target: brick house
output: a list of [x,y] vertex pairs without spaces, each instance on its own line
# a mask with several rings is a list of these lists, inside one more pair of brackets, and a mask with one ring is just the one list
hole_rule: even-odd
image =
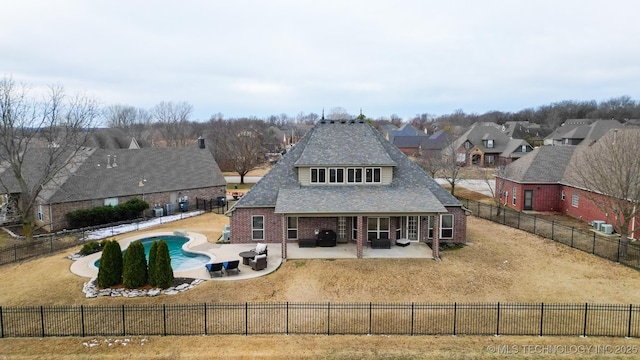
[[[153,207],[162,208],[165,215],[167,210],[177,212],[181,203],[185,209],[194,208],[197,197],[210,199],[226,195],[226,182],[211,153],[201,140],[199,147],[176,148],[104,149],[84,148],[75,156],[67,160],[68,166],[53,179],[44,185],[34,208],[38,225],[49,232],[68,228],[66,214],[72,211],[107,205],[117,205],[137,197],[147,202]],[[12,197],[21,196],[10,172],[6,171],[0,175],[8,186]],[[37,160],[24,163],[29,167],[38,167]],[[27,168],[25,174],[33,173]]]
[[[571,164],[586,145],[564,145],[562,146],[544,146],[537,148],[519,160],[507,166],[502,174],[496,174],[496,189],[504,189],[500,202],[505,206],[518,211],[527,211],[561,213],[590,223],[596,220],[609,223],[612,219],[609,214],[602,211],[589,197],[594,198],[607,199],[603,195],[597,194],[585,188],[571,173]],[[637,216],[630,229],[632,235],[636,224],[640,224],[640,216]],[[496,197],[500,196],[500,191],[496,191]]]
[[370,240],[388,239],[392,247],[396,239],[407,239],[413,242],[431,243],[434,258],[438,259],[439,242],[465,243],[466,239],[466,214],[460,202],[443,188],[367,122],[356,120],[343,121],[322,119],[249,191],[230,209],[230,243],[247,243],[262,242],[282,244],[283,260],[287,257],[287,244],[300,245],[301,240],[315,239],[317,231],[330,230],[336,234],[336,244],[353,243],[357,245],[354,257],[362,258],[363,247],[368,246]]

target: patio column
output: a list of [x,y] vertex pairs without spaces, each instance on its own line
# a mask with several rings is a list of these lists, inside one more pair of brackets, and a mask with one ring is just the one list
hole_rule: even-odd
[[440,214],[436,214],[434,217],[433,232],[432,254],[434,260],[439,261],[441,260],[439,256],[439,240],[440,218]]
[[361,259],[362,257],[363,259],[363,243],[366,235],[364,230],[365,230],[363,218],[362,216],[358,216],[357,219],[357,258]]
[[282,237],[281,256],[284,261],[285,260],[287,259],[287,218],[286,214],[282,214]]

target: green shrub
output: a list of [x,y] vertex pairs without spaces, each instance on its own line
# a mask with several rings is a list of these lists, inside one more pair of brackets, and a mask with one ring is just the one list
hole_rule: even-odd
[[134,241],[129,246],[125,252],[124,257],[122,278],[124,287],[129,289],[142,287],[146,285],[148,281],[148,275],[147,264],[143,244],[139,241]]
[[142,200],[135,198],[126,202],[126,203],[115,206],[110,205],[92,208],[93,209],[82,209],[71,212],[66,215],[69,223],[70,227],[75,228],[87,227],[121,221],[131,220],[139,217],[143,211],[149,208],[149,204]]
[[157,252],[158,242],[154,240],[150,248],[148,266],[148,271],[149,285],[153,286],[153,287],[157,286],[156,276],[155,275],[156,271],[157,257]]
[[85,256],[91,254],[98,252],[102,250],[102,244],[95,241],[90,241],[92,242],[85,243],[81,249],[80,254]]
[[172,286],[174,280],[173,271],[171,264],[171,260],[167,243],[163,240],[160,240],[157,246],[154,275],[155,276],[156,286],[165,289]]
[[119,243],[114,240],[107,240],[102,243],[104,243],[102,256],[100,260],[100,264],[98,273],[97,282],[98,287],[105,288],[122,283],[123,261],[122,252]]

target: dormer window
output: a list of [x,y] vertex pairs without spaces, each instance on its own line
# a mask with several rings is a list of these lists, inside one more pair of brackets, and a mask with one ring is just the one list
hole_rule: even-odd
[[326,169],[324,168],[311,168],[311,183],[316,183],[314,184],[321,183],[325,183],[326,181]]
[[347,171],[347,182],[350,183],[361,183],[362,181],[362,168],[348,168]]
[[527,147],[526,145],[522,145],[521,148],[521,152],[526,153],[527,151]]
[[365,174],[366,172],[365,182],[370,183],[380,183],[381,181],[381,169],[379,168],[365,168]]
[[493,139],[490,139],[486,140],[486,147],[489,148],[493,148],[494,146],[494,141]]

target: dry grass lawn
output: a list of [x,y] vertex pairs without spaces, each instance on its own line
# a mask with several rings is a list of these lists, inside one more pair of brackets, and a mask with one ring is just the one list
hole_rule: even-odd
[[[605,303],[640,304],[640,272],[567,247],[548,240],[473,217],[468,217],[468,247],[442,252],[442,261],[424,260],[378,259],[295,260],[286,262],[275,273],[255,279],[223,282],[207,282],[183,294],[135,299],[111,298],[86,299],[80,288],[87,279],[71,274],[66,256],[78,248],[47,257],[0,267],[0,306],[39,305],[84,305],[154,303],[254,302],[288,301],[293,302],[508,302]],[[96,339],[98,345],[91,347],[82,344],[94,340],[85,338],[0,339],[0,358],[50,358],[52,353],[58,358],[146,358],[150,357],[175,358],[274,358],[370,359],[475,358],[503,358],[488,351],[488,346],[499,345],[515,346],[520,351],[509,358],[537,358],[523,354],[522,345],[581,345],[636,346],[636,353],[628,356],[636,358],[640,339],[532,337],[362,336],[251,336],[163,337],[131,338],[127,347],[113,342],[117,338],[111,339],[112,347],[106,339]],[[160,226],[170,230],[180,228],[203,233],[211,239],[217,239],[228,219],[220,215],[207,214]],[[583,354],[587,358],[625,358],[610,354],[595,354],[595,348]],[[538,354],[540,358],[549,358],[548,354]]]

